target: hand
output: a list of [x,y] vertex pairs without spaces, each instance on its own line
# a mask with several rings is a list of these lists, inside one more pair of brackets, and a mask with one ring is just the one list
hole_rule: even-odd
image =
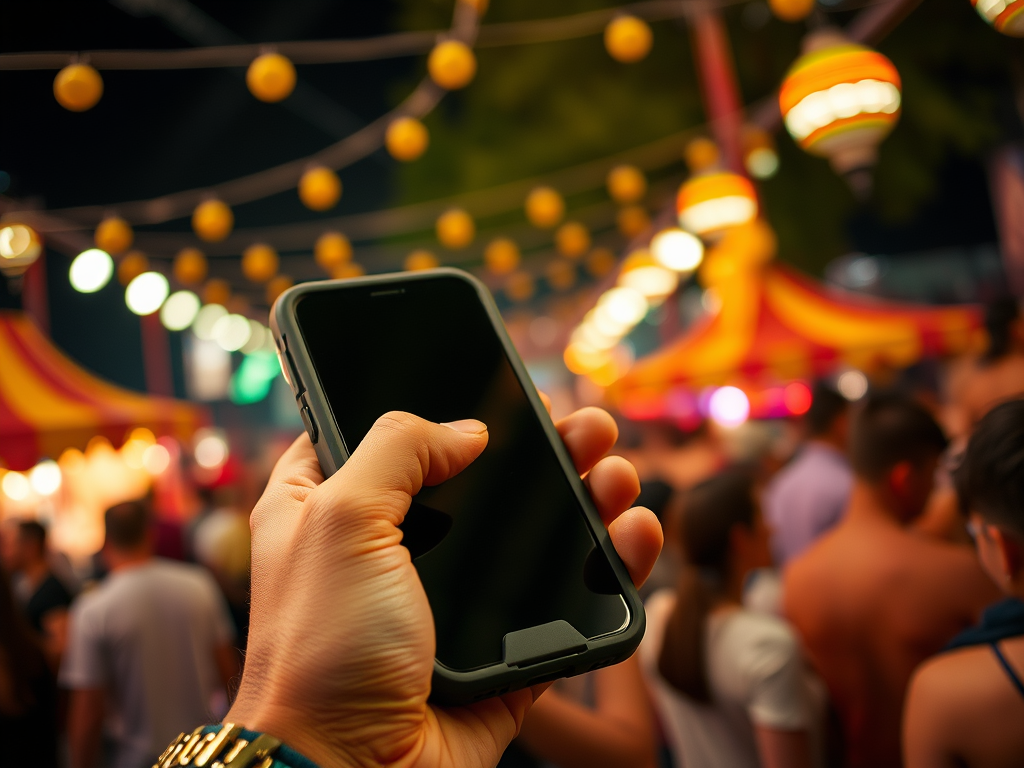
[[[301,435],[278,462],[264,495],[252,513],[252,605],[247,657],[240,689],[226,720],[274,735],[325,768],[394,765],[428,768],[482,768],[495,765],[543,686],[523,690],[461,708],[439,708],[428,705],[436,636],[429,604],[398,528],[415,494],[425,485],[434,486],[459,473],[483,451],[489,437],[485,425],[473,419],[441,426],[407,414],[393,412],[380,418],[344,466],[325,482],[309,439]],[[636,584],[646,579],[661,549],[662,533],[654,514],[643,508],[628,509],[640,490],[633,466],[620,457],[604,457],[618,435],[613,419],[600,409],[585,408],[556,425],[606,524],[613,542]]]

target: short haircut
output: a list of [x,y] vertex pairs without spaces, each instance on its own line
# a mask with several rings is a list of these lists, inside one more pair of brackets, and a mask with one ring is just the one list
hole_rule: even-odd
[[1024,400],[1014,400],[997,406],[979,421],[970,439],[961,464],[953,475],[961,508],[964,513],[976,512],[990,522],[1024,536]]
[[896,394],[871,396],[856,413],[852,425],[850,439],[850,460],[857,475],[871,482],[880,481],[895,465],[905,461],[917,464],[932,456],[941,455],[949,443],[941,428],[926,408],[908,397]]
[[45,527],[37,521],[31,520],[20,520],[18,524],[19,538],[23,541],[30,541],[37,545],[40,551],[45,550],[47,532]]
[[841,395],[832,388],[821,382],[817,382],[814,386],[812,392],[812,402],[804,417],[810,436],[816,437],[826,434],[831,428],[835,422],[849,407],[849,402]]
[[150,515],[147,505],[142,501],[135,500],[119,504],[108,509],[105,514],[105,544],[120,550],[132,550],[137,548],[145,542],[150,527]]

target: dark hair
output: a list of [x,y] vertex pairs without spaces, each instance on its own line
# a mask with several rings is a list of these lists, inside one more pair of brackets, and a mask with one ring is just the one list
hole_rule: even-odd
[[1024,400],[1014,400],[995,407],[978,422],[968,444],[961,464],[954,473],[954,480],[961,509],[965,513],[976,512],[992,523],[1005,527],[1024,537]]
[[17,717],[38,704],[33,684],[39,678],[49,674],[43,650],[23,613],[16,604],[7,575],[0,566],[0,664],[4,665],[12,683],[15,712],[0,711],[0,715]]
[[45,550],[47,532],[45,527],[38,522],[33,520],[20,520],[18,524],[19,538],[24,541],[30,541],[37,545],[41,553]]
[[940,455],[949,443],[941,428],[926,408],[904,395],[889,394],[871,396],[856,413],[852,424],[850,440],[850,458],[855,474],[871,482],[880,481],[898,462],[909,461],[916,464],[933,455]]
[[1012,324],[1019,318],[1020,308],[1015,298],[1005,297],[993,301],[986,306],[985,317],[985,327],[989,337],[989,346],[980,361],[984,364],[993,363],[1007,354],[1010,350]]
[[697,485],[686,494],[680,523],[681,541],[685,562],[676,589],[676,604],[666,626],[659,661],[659,670],[663,678],[682,693],[699,702],[708,703],[711,699],[706,669],[705,636],[707,616],[716,594],[724,583],[729,565],[731,532],[736,524],[752,529],[756,513],[753,475],[747,471],[733,468]]
[[131,550],[140,546],[145,541],[149,531],[150,519],[148,507],[144,502],[136,500],[122,503],[108,509],[105,514],[105,543],[117,549],[124,550]]
[[812,402],[804,417],[810,436],[816,437],[826,434],[835,422],[849,407],[849,402],[841,395],[832,388],[821,382],[816,382],[812,391]]

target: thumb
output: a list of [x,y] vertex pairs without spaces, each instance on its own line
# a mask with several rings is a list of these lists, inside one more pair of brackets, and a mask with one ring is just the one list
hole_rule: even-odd
[[397,525],[403,520],[411,499],[425,486],[437,485],[458,474],[477,458],[487,445],[488,435],[486,424],[472,419],[443,424],[433,423],[407,413],[395,411],[380,417],[342,468],[321,486],[321,490],[329,494],[336,492],[365,508],[367,502]]

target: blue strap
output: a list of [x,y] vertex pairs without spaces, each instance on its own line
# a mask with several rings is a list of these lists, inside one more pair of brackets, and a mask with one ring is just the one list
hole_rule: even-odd
[[1010,680],[1019,693],[1024,697],[1024,684],[1013,668],[1003,654],[997,643],[991,643],[991,647],[997,659],[1010,679]]

